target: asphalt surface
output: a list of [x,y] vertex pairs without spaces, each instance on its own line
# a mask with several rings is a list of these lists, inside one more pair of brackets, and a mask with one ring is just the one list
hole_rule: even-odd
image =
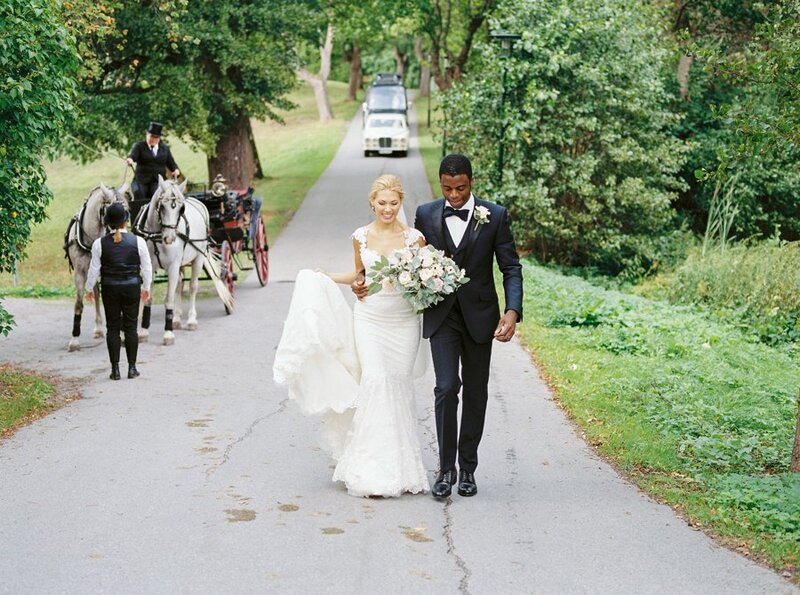
[[[176,345],[167,348],[156,343],[163,325],[163,306],[154,306],[152,342],[140,347],[139,380],[109,381],[104,342],[90,339],[90,320],[84,320],[83,351],[66,353],[73,312],[69,301],[5,300],[19,325],[7,339],[0,339],[0,360],[82,380],[84,397],[0,442],[0,593],[400,593],[800,593],[779,575],[721,547],[619,477],[587,447],[559,409],[519,342],[495,345],[486,429],[477,476],[479,495],[440,503],[425,494],[386,500],[351,498],[340,484],[331,483],[332,461],[319,447],[318,423],[302,416],[271,379],[272,362],[293,288],[292,281],[300,267],[347,271],[351,266],[350,232],[371,220],[366,198],[371,181],[382,172],[399,174],[408,192],[406,211],[431,198],[415,139],[408,158],[362,157],[359,116],[352,122],[342,147],[271,250],[270,285],[260,289],[252,275],[237,289],[235,314],[226,317],[220,302],[211,298],[198,303],[199,330],[176,332]],[[417,382],[417,412],[426,465],[433,479],[436,463],[432,408],[432,373]]]

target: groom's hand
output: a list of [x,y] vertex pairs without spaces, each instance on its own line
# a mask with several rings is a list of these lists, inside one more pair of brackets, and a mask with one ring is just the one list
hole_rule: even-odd
[[357,276],[355,280],[351,284],[351,289],[358,299],[361,300],[368,295],[368,288],[366,282],[364,271],[360,271]]
[[518,317],[517,311],[512,310],[508,310],[503,316],[498,324],[494,334],[495,339],[501,342],[509,342],[515,333],[516,324]]

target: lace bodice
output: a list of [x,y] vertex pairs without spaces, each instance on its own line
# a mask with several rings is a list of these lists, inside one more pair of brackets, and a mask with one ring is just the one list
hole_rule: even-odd
[[[376,251],[367,247],[367,238],[369,231],[368,226],[363,226],[354,231],[351,237],[359,242],[361,259],[367,271],[380,259],[382,255]],[[404,247],[410,247],[418,243],[420,238],[424,238],[423,234],[414,228],[408,227],[403,231],[404,239]]]

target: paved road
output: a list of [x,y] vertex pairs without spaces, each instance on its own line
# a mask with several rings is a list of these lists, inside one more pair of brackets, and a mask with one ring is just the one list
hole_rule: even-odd
[[[298,268],[309,267],[345,270],[350,266],[349,232],[370,220],[366,196],[371,181],[382,172],[398,173],[408,190],[408,210],[431,197],[415,144],[407,159],[363,158],[359,146],[360,121],[355,119],[338,154],[271,251],[271,284],[261,290],[250,277],[237,292],[237,313],[227,318],[217,300],[205,300],[200,307],[200,330],[178,332],[176,346],[142,345],[139,380],[109,381],[103,344],[70,355],[65,349],[72,320],[68,302],[6,301],[20,324],[8,340],[0,340],[0,359],[85,379],[84,397],[0,443],[0,593],[247,593],[254,592],[309,593],[800,593],[772,572],[722,548],[628,484],[588,449],[557,407],[525,351],[517,342],[495,346],[488,418],[478,474],[479,496],[441,504],[424,494],[387,500],[353,498],[329,480],[333,466],[318,444],[318,429],[271,383],[271,365]],[[417,384],[417,400],[425,463],[433,476],[436,464],[432,414],[431,373]],[[163,309],[155,308],[155,329],[163,323]]]

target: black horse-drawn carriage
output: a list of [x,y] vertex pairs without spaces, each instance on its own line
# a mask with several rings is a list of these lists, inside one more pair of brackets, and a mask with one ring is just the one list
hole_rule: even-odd
[[[255,269],[259,283],[262,287],[267,284],[269,272],[269,248],[266,229],[260,214],[262,202],[261,197],[255,196],[253,187],[241,190],[230,189],[222,175],[217,175],[210,188],[204,184],[189,185],[189,190],[185,195],[201,202],[208,209],[210,226],[208,233],[208,242],[212,255],[220,262],[220,278],[233,296],[238,270],[242,271]],[[132,201],[130,204],[132,221],[137,221],[138,211],[150,201]],[[247,265],[239,256],[242,252],[249,253],[253,265]],[[226,312],[231,311],[226,304]]]
[[[260,214],[263,199],[255,196],[253,187],[241,190],[229,189],[224,178],[218,174],[210,188],[193,186],[187,195],[203,203],[209,211],[210,220],[209,241],[212,250],[219,257],[221,265],[221,278],[232,294],[238,276],[236,270],[251,270],[255,268],[258,280],[261,286],[267,285],[269,271],[269,248],[265,226]],[[249,254],[254,265],[248,266],[240,260],[239,255],[244,252]]]

